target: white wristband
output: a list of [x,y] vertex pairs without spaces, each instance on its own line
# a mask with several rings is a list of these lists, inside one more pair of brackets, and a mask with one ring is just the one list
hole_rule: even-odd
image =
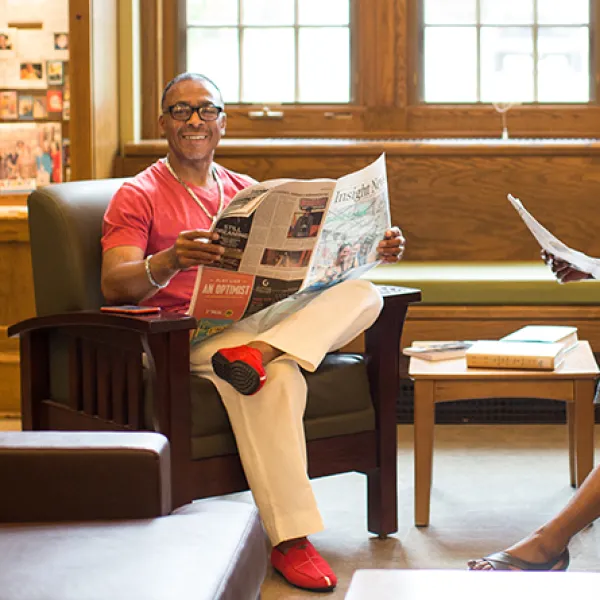
[[150,265],[150,260],[153,255],[149,255],[145,258],[144,263],[145,269],[148,280],[152,286],[158,289],[162,289],[166,287],[169,283],[161,284],[156,281],[152,275]]

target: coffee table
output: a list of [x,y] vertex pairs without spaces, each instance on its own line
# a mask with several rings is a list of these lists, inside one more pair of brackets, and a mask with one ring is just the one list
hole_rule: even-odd
[[374,570],[364,569],[355,572],[344,600],[433,600],[437,598],[448,600],[491,600],[528,599],[541,598],[545,600],[565,600],[570,597],[581,599],[595,597],[600,586],[600,573],[584,572],[480,572],[461,570]]
[[569,450],[570,484],[578,487],[593,468],[594,437],[594,404],[595,382],[599,375],[599,370],[588,341],[580,341],[575,349],[570,351],[562,365],[556,371],[548,371],[466,368],[466,358],[440,361],[429,361],[411,357],[409,365],[409,374],[414,381],[414,464],[415,486],[415,525],[428,526],[430,518],[430,497],[432,477],[433,443],[435,404],[441,402],[488,398],[542,398],[566,402]]

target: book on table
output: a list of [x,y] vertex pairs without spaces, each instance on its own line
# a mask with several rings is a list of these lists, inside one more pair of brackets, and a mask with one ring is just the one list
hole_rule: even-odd
[[467,349],[475,342],[472,341],[458,340],[456,341],[413,341],[411,346],[403,349],[402,351],[404,355],[432,361],[442,360],[446,360],[464,357]]
[[529,325],[521,328],[502,338],[501,341],[516,342],[530,342],[553,343],[559,343],[563,345],[567,351],[576,347],[578,342],[578,337],[577,328],[573,326],[543,325]]
[[529,370],[554,370],[564,361],[567,351],[562,343],[538,342],[523,342],[499,340],[491,341],[476,341],[466,352],[466,366],[475,368]]

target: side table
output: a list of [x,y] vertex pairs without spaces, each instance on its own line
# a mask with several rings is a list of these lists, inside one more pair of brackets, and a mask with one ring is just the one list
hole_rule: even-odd
[[492,369],[480,369],[466,368],[466,358],[440,361],[428,361],[411,357],[409,365],[409,375],[414,381],[414,465],[415,487],[415,525],[428,526],[430,518],[430,499],[432,472],[435,403],[471,399],[494,398],[542,398],[566,402],[569,450],[570,481],[572,486],[579,486],[593,468],[594,437],[594,404],[595,382],[599,375],[599,370],[588,341],[580,341],[575,349],[570,351],[562,365],[554,371]]

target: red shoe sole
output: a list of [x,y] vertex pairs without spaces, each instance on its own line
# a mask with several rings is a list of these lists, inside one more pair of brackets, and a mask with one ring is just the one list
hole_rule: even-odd
[[212,357],[212,365],[215,372],[220,378],[228,382],[239,392],[244,395],[252,395],[259,391],[262,386],[259,373],[250,365],[240,360],[230,361],[220,352],[216,352]]

